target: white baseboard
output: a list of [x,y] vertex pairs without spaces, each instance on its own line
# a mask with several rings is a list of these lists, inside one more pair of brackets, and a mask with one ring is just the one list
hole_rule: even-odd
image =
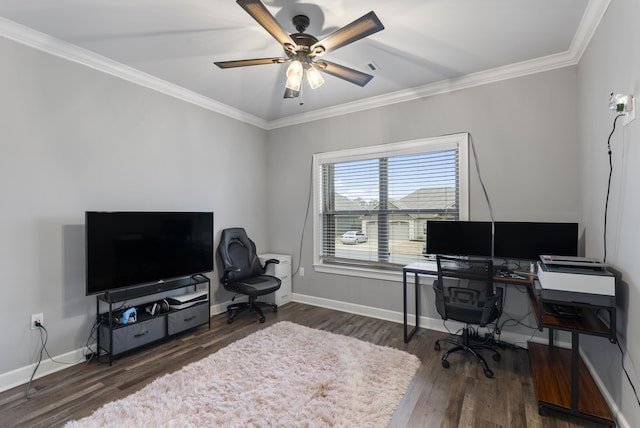
[[[43,359],[34,376],[34,380],[67,368],[73,365],[80,364],[86,361],[84,352],[86,348],[82,348],[53,357],[57,361],[68,362],[68,364],[57,363],[49,359]],[[29,381],[37,364],[36,363],[5,373],[0,374],[0,392],[25,384],[25,394],[26,392],[26,385]]]
[[585,365],[592,376],[593,379],[603,396],[613,416],[617,423],[617,426],[621,428],[631,428],[631,426],[626,419],[615,401],[606,387],[589,359],[588,359],[581,350],[580,354]]
[[213,316],[227,311],[227,306],[232,303],[231,301],[227,301],[227,302],[211,305],[210,310],[210,314]]
[[[42,360],[34,376],[34,380],[67,368],[73,365],[85,363],[85,347],[52,357],[55,361],[70,362],[66,364],[57,363],[48,358]],[[0,374],[0,392],[2,392],[21,385],[26,385],[29,381],[37,364],[35,363],[16,369],[12,371]],[[226,311],[226,307],[230,302],[226,302],[220,304],[212,305],[210,309],[212,316]],[[90,344],[93,348],[95,343]]]
[[[399,323],[403,323],[403,313],[350,303],[293,293],[293,301],[340,311]],[[528,335],[506,332],[502,331],[501,340],[509,343],[520,344],[526,348],[526,343],[529,341],[544,343],[544,340],[536,337],[532,338]],[[444,332],[448,332],[440,318],[436,319],[428,317],[420,316],[420,328]],[[452,332],[462,328],[463,324],[455,321],[449,320],[446,325]],[[408,314],[408,324],[412,327],[415,323],[415,315]],[[557,342],[560,346],[568,347],[571,343]]]
[[[294,293],[292,293],[292,301],[340,311],[399,323],[403,323],[403,313],[361,305]],[[603,395],[619,427],[624,428],[631,428],[599,376],[589,359],[582,355],[584,362]],[[29,365],[0,375],[0,392],[28,383],[36,364]],[[36,379],[51,374],[69,367],[68,364],[56,363],[49,359],[42,361],[34,377]],[[502,332],[501,339],[509,343],[521,343],[525,346],[528,341],[546,343],[546,339],[516,333]],[[54,357],[55,361],[66,361],[80,364],[84,362],[84,355],[85,347]],[[447,331],[441,319],[437,319],[421,316],[419,321],[422,328],[445,332]],[[228,301],[210,306],[211,316],[225,312],[227,305],[232,302]],[[451,330],[461,328],[462,324],[451,321],[447,321]],[[560,347],[571,347],[568,342],[555,341]],[[410,325],[415,325],[415,316],[409,315],[408,320]]]

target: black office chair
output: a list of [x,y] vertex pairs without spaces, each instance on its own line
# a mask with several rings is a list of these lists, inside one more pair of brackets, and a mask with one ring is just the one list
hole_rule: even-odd
[[270,263],[278,264],[280,260],[270,259],[266,261],[264,267],[260,263],[254,242],[248,238],[246,231],[242,228],[230,228],[222,231],[217,251],[217,259],[219,266],[219,270],[222,274],[220,279],[225,289],[232,292],[249,296],[247,302],[229,304],[227,308],[228,316],[227,323],[231,324],[240,313],[249,310],[257,313],[260,317],[260,322],[265,323],[265,315],[261,308],[265,306],[271,307],[273,312],[277,312],[277,305],[270,303],[257,301],[257,297],[274,292],[280,288],[281,280],[273,276],[263,274]]
[[479,354],[478,349],[488,349],[493,351],[493,361],[500,361],[501,357],[499,352],[492,347],[483,343],[472,343],[470,334],[471,324],[483,327],[497,319],[502,311],[502,292],[501,288],[494,294],[493,277],[493,262],[488,259],[461,258],[437,255],[438,279],[434,281],[433,287],[436,297],[436,307],[443,320],[450,319],[465,323],[460,340],[445,338],[435,341],[434,350],[440,350],[440,342],[444,341],[457,345],[444,353],[442,357],[442,364],[444,368],[449,368],[448,356],[453,352],[462,351],[468,352],[475,356],[483,367],[485,376],[492,378],[494,373],[489,368],[485,359]]

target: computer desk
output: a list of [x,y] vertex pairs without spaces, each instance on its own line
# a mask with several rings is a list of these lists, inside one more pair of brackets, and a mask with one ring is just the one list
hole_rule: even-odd
[[[437,262],[426,262],[415,262],[405,266],[403,269],[403,315],[404,337],[404,342],[408,343],[419,327],[419,317],[420,275],[438,276]],[[408,332],[408,306],[407,275],[414,275],[415,309],[415,326]],[[494,268],[494,282],[499,282],[517,285],[523,285],[531,287],[536,275],[526,275],[526,279],[513,278],[508,276],[501,276],[497,273],[501,271]]]
[[[540,331],[547,327],[549,334],[548,345],[529,342],[528,346],[534,383],[538,400],[539,413],[543,414],[545,409],[550,409],[611,426],[615,426],[615,421],[599,389],[579,355],[579,335],[583,334],[607,337],[612,343],[616,342],[616,307],[575,304],[584,311],[579,319],[557,317],[544,312],[543,306],[548,300],[544,299],[535,285],[536,276],[531,274],[525,279],[512,278],[508,276],[500,276],[495,269],[494,282],[515,285],[523,285],[527,287],[531,306]],[[419,327],[420,275],[437,276],[437,262],[414,262],[403,268],[403,302],[404,342],[408,343]],[[407,275],[415,275],[415,325],[412,330],[408,331]],[[554,345],[553,330],[563,330],[571,333],[572,345],[570,349],[559,348]],[[598,311],[605,311],[609,313],[610,325],[605,324],[598,316]]]

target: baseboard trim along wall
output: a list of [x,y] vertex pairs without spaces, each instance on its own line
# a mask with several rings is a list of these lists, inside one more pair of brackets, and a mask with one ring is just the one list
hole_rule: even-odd
[[[398,323],[403,323],[403,313],[356,304],[294,293],[292,293],[292,301],[311,305]],[[0,374],[0,392],[28,383],[36,363],[5,373]],[[622,428],[631,428],[595,370],[591,362],[581,353],[583,359],[594,380],[600,389],[618,424]],[[515,344],[525,344],[529,341],[540,343],[546,343],[546,339],[542,337],[532,337],[516,333],[503,332],[500,339],[505,342]],[[69,367],[69,364],[62,364],[56,363],[49,359],[43,359],[34,377],[36,379],[51,374]],[[53,357],[58,361],[67,361],[83,363],[85,347]],[[437,331],[447,332],[441,319],[436,319],[420,316],[420,327]],[[229,301],[211,305],[211,316],[226,312],[226,306],[233,302]],[[462,328],[462,324],[452,321],[446,321],[451,330]],[[561,340],[556,340],[556,345],[569,348],[571,343]],[[410,325],[415,325],[415,316],[409,314],[408,319]]]
[[[403,313],[355,304],[338,301],[293,293],[293,301],[311,305],[374,318],[399,323],[403,323]],[[540,343],[547,343],[545,338],[502,331],[501,340],[507,343],[516,344],[526,348],[526,343],[529,341]],[[422,316],[420,318],[420,328],[444,332],[448,332],[443,323],[443,319],[438,319]],[[452,320],[448,320],[447,325],[452,332],[462,328],[463,324]],[[562,347],[570,347],[570,342],[560,339],[555,342]],[[411,326],[415,325],[415,315],[408,314],[408,322]]]
[[[69,362],[64,364],[56,363],[48,358],[42,360],[34,377],[34,380],[70,367],[70,366],[84,363],[86,360],[84,353],[86,348],[82,348],[52,357],[57,361]],[[26,385],[29,381],[34,370],[37,364],[36,363],[5,373],[0,374],[0,392],[22,385]]]

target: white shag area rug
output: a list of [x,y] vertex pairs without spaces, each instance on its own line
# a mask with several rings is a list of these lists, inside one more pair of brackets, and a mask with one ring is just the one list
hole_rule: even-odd
[[283,321],[239,340],[201,360],[190,364],[173,373],[160,377],[139,391],[119,400],[106,404],[88,417],[67,423],[66,428],[89,427],[279,427],[386,427],[420,364],[417,357],[400,350],[375,345],[356,339],[298,325],[290,322]]

